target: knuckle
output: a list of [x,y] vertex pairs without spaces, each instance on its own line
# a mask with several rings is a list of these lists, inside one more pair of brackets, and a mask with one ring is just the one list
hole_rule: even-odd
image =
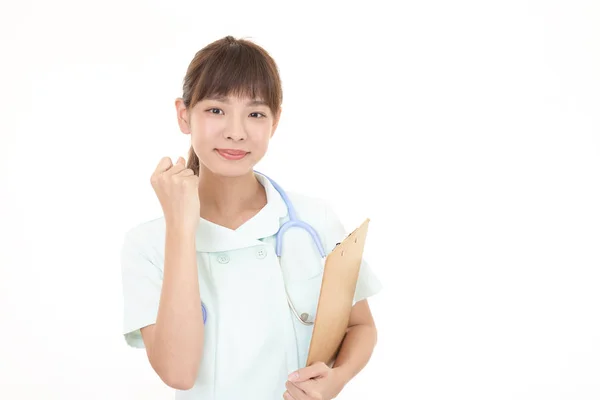
[[169,166],[171,165],[171,161],[169,157],[164,157],[159,161],[158,166]]

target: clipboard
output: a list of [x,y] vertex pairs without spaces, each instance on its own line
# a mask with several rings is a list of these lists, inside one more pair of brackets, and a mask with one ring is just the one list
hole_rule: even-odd
[[360,226],[351,233],[328,254],[326,258],[322,282],[306,366],[320,361],[330,366],[334,361],[346,333],[362,260],[364,247],[370,220],[367,218]]

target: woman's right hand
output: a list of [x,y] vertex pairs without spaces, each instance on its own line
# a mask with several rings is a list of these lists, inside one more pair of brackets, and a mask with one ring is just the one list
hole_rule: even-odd
[[195,231],[200,217],[200,205],[198,195],[198,190],[199,176],[196,176],[192,170],[185,167],[185,161],[181,156],[174,165],[169,157],[165,157],[160,160],[155,171],[151,177],[151,183],[162,207],[167,225],[176,227],[178,229],[183,229]]

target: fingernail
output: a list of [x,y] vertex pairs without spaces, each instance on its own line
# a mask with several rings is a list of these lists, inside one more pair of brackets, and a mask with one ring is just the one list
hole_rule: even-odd
[[288,376],[288,380],[294,382],[292,381],[296,381],[299,377],[299,374],[296,372],[293,373]]

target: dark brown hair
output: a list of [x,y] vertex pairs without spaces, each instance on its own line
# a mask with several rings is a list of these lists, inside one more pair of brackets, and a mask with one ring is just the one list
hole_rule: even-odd
[[[263,48],[248,40],[227,36],[206,46],[196,53],[187,70],[183,83],[183,103],[189,111],[200,101],[208,97],[233,95],[243,97],[260,98],[266,102],[275,117],[279,114],[282,101],[282,88],[278,69],[274,60]],[[191,146],[188,157],[187,167],[193,170],[195,174],[199,174],[199,159]]]

